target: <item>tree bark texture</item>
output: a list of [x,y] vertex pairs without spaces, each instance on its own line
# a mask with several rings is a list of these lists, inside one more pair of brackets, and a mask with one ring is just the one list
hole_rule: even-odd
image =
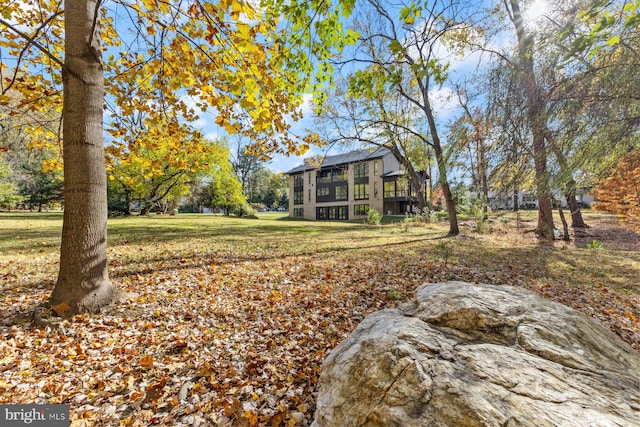
[[446,162],[444,158],[444,154],[437,133],[433,133],[433,128],[435,128],[435,120],[433,120],[434,126],[432,126],[432,135],[434,142],[434,149],[439,175],[439,184],[443,192],[447,208],[449,223],[449,229],[448,236],[455,236],[459,234],[459,229],[455,204],[452,192],[451,192],[447,177]]
[[565,194],[565,198],[569,207],[572,220],[571,227],[574,228],[587,228],[589,227],[585,222],[581,213],[581,209],[578,204],[576,197],[575,183],[572,179],[572,181],[569,185],[573,187],[568,190]]
[[50,299],[52,305],[66,303],[70,308],[63,314],[68,315],[84,312],[94,312],[115,300],[117,292],[109,280],[107,266],[107,189],[103,136],[103,124],[104,82],[97,14],[99,9],[95,0],[65,0],[65,68],[63,73],[64,97],[63,129],[64,189],[65,202],[59,275]]
[[[572,176],[564,185],[565,188],[564,195],[567,202],[567,206],[569,207],[572,220],[571,226],[574,228],[588,228],[588,225],[585,223],[576,199],[576,183]],[[553,146],[553,151],[557,161],[560,166],[561,170],[568,171],[567,161],[564,155],[558,146],[555,138],[549,137]]]
[[547,168],[547,156],[545,139],[546,129],[546,117],[544,103],[544,95],[542,89],[536,81],[533,60],[533,47],[534,41],[533,36],[526,33],[518,0],[510,0],[511,12],[511,18],[515,27],[518,40],[521,65],[521,82],[527,106],[527,113],[533,140],[533,151],[535,170],[536,189],[538,201],[538,223],[536,229],[536,233],[540,238],[554,240],[554,229],[550,191],[549,178]]
[[563,227],[563,240],[566,241],[570,241],[569,231],[567,222],[564,215],[563,211],[561,207],[560,208],[559,206],[558,211]]
[[428,85],[425,84],[422,88],[422,95],[424,103],[422,107],[427,119],[432,140],[432,144],[436,160],[439,175],[438,180],[439,184],[442,189],[446,204],[450,226],[448,236],[454,236],[459,234],[459,229],[454,199],[447,178],[447,166],[438,132],[434,115],[429,102],[428,93]]

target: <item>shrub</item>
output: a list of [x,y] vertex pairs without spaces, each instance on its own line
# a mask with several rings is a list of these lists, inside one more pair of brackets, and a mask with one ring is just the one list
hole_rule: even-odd
[[246,204],[242,205],[240,205],[235,207],[232,212],[234,216],[241,217],[257,218],[256,213],[257,213],[255,209],[250,206]]
[[600,241],[593,239],[588,246],[591,250],[592,249],[596,250],[603,249],[603,245]]
[[376,210],[374,209],[369,209],[367,217],[366,222],[371,225],[380,225],[382,218],[382,214]]
[[433,250],[436,256],[442,259],[445,270],[447,267],[449,258],[453,255],[453,247],[448,241],[442,240],[434,246]]

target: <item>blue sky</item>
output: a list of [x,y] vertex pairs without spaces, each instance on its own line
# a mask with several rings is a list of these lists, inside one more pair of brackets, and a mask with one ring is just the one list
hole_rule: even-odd
[[[305,157],[318,155],[335,154],[349,150],[342,147],[312,147],[303,157],[274,155],[273,159],[266,166],[274,172],[285,172],[302,163]],[[438,118],[441,123],[445,123],[453,119],[457,112],[455,108],[456,100],[450,85],[433,89],[432,98],[436,100],[434,109],[438,114]],[[215,116],[213,110],[209,112],[202,114],[200,119],[191,124],[203,132],[203,134],[212,139],[226,136],[226,133],[215,125]],[[457,80],[477,67],[479,59],[478,55],[473,54],[466,57],[454,59],[450,69],[450,74],[453,80]],[[291,123],[293,133],[302,137],[307,133],[307,129],[314,130],[312,114],[311,100],[309,96],[302,107],[303,117],[299,122]],[[529,8],[532,20],[545,11],[543,0],[534,0]],[[105,119],[109,120],[109,113],[105,112]],[[234,138],[228,138],[233,145]]]

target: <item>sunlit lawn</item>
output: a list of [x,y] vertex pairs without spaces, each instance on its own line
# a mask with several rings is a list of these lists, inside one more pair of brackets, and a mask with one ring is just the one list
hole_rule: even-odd
[[[368,313],[406,301],[420,283],[453,280],[522,286],[594,316],[638,349],[640,345],[640,251],[618,246],[615,237],[592,244],[589,236],[601,236],[595,226],[579,242],[540,244],[531,233],[535,212],[497,213],[480,234],[473,219],[463,222],[459,237],[445,239],[447,223],[423,224],[402,221],[373,227],[360,222],[316,222],[291,220],[283,213],[266,213],[253,220],[207,214],[118,218],[109,220],[109,275],[122,292],[122,300],[103,313],[64,321],[65,336],[57,339],[28,328],[28,313],[47,298],[56,278],[62,214],[0,213],[0,328],[3,338],[22,342],[0,350],[0,402],[24,403],[38,401],[71,403],[75,418],[120,420],[124,425],[151,415],[169,426],[187,416],[176,396],[185,381],[194,381],[193,414],[202,414],[210,422],[222,422],[232,414],[235,400],[243,403],[263,424],[302,416],[307,424],[313,415],[313,392],[322,360]],[[589,212],[586,221],[615,223],[614,217]],[[59,371],[57,366],[67,359],[74,363]],[[82,351],[83,363],[76,363],[78,351]],[[70,383],[58,391],[59,381]],[[34,357],[27,370],[24,363]]]

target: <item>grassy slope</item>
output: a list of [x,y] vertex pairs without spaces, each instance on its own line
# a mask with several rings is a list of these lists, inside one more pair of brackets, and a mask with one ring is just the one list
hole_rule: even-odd
[[[532,228],[532,211],[517,219],[508,215],[492,222],[493,234],[474,234],[474,222],[462,227],[463,236],[445,240],[440,238],[446,231],[445,224],[422,226],[401,224],[373,227],[358,223],[292,221],[277,213],[261,214],[259,221],[207,215],[190,215],[120,218],[109,221],[110,276],[124,293],[122,301],[106,313],[64,321],[65,334],[27,329],[23,316],[47,298],[56,276],[61,214],[0,214],[0,333],[8,345],[0,349],[0,403],[59,402],[71,403],[73,416],[92,425],[132,424],[153,418],[161,424],[171,425],[190,416],[208,417],[210,422],[244,418],[247,424],[308,423],[313,414],[313,392],[322,359],[366,314],[410,298],[416,286],[424,282],[458,280],[523,286],[596,317],[634,346],[640,349],[640,251],[617,247],[615,234],[598,234],[595,228],[575,243],[539,244],[527,230]],[[180,389],[187,381],[194,384],[188,395],[194,412],[178,400]],[[598,249],[589,248],[590,235],[611,237]],[[601,221],[602,215],[591,215],[586,220]]]

